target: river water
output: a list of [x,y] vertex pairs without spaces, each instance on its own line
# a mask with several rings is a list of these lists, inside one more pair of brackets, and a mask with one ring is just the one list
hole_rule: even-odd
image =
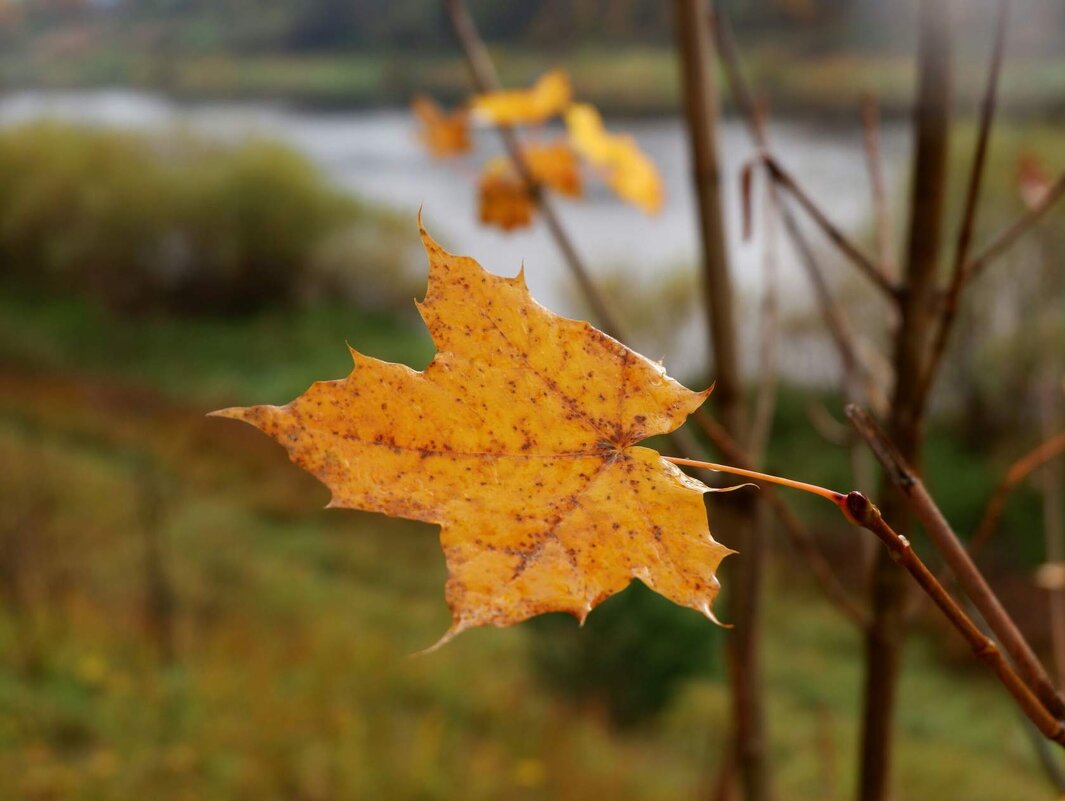
[[[472,255],[493,272],[513,275],[523,262],[532,293],[548,307],[572,315],[581,311],[556,246],[542,223],[510,234],[486,228],[476,222],[476,173],[481,160],[499,150],[493,131],[478,131],[474,157],[434,162],[417,143],[410,115],[404,110],[317,112],[258,103],[178,103],[157,95],[120,90],[72,93],[22,92],[0,97],[0,126],[46,117],[130,129],[151,130],[176,126],[227,139],[261,135],[288,142],[311,158],[336,185],[409,215],[412,227],[419,206],[429,231],[452,251]],[[678,269],[696,270],[698,246],[684,129],[677,117],[651,120],[607,120],[610,129],[631,134],[659,166],[666,189],[666,203],[660,215],[651,218],[620,202],[590,177],[584,200],[556,202],[565,225],[592,272],[628,275],[639,286],[653,286],[656,277]],[[776,153],[842,229],[858,233],[870,226],[871,204],[860,126],[827,128],[788,121],[772,124],[771,135]],[[739,172],[753,152],[741,123],[727,119],[721,128],[720,146],[730,254],[743,309],[755,309],[762,282],[763,227],[757,224],[750,242],[741,241]],[[669,368],[683,374],[705,363],[701,319],[677,320],[685,333],[665,356]],[[888,194],[895,199],[904,180],[908,138],[904,125],[891,124],[881,134]],[[784,311],[793,313],[809,306],[810,294],[800,266],[785,247],[777,263]],[[832,372],[820,353],[785,362],[784,373]]]

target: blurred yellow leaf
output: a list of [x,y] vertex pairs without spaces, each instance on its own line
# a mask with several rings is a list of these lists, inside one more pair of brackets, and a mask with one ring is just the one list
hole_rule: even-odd
[[530,89],[502,91],[475,96],[471,104],[472,112],[476,118],[495,124],[508,125],[540,123],[563,112],[572,100],[571,80],[563,70],[554,70],[543,75]]
[[215,414],[252,423],[284,446],[295,463],[320,479],[332,492],[331,507],[363,509],[438,524],[449,573],[445,592],[454,622],[441,642],[472,626],[513,624],[544,612],[566,611],[583,620],[592,608],[637,578],[667,598],[712,617],[711,605],[719,589],[715,571],[729,550],[711,538],[702,496],[708,489],[638,441],[676,429],[710,392],[691,392],[665,374],[664,369],[587,324],[557,316],[534,301],[521,275],[507,279],[487,273],[475,260],[446,253],[423,229],[422,238],[430,263],[426,298],[418,307],[438,350],[423,373],[352,352],[355,368],[346,379],[317,383],[289,405],[232,408]]
[[579,164],[573,149],[562,139],[546,144],[529,144],[522,149],[522,157],[526,166],[537,181],[566,196],[581,197],[582,188]]
[[499,227],[506,231],[529,226],[533,218],[534,203],[523,180],[511,170],[507,161],[501,158],[490,161],[482,172],[478,184],[479,204],[479,218],[482,223]]
[[448,114],[433,100],[424,96],[418,96],[412,102],[412,112],[421,124],[419,138],[434,157],[440,158],[467,152],[471,147],[471,142],[467,112],[461,109]]
[[[509,158],[500,156],[486,162],[479,180],[479,218],[482,223],[510,230],[531,225],[535,205],[525,183],[514,168]],[[568,196],[580,196],[582,192],[579,165],[572,149],[562,140],[545,145],[531,144],[522,148],[522,156],[525,166],[537,182]]]
[[601,171],[607,183],[619,197],[637,206],[650,215],[660,211],[664,198],[664,190],[656,167],[630,136],[613,134],[606,131],[598,111],[590,104],[574,104],[567,111],[565,117],[571,143],[576,152]]

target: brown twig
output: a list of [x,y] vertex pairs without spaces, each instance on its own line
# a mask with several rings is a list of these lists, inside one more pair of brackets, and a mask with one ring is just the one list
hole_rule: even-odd
[[855,344],[856,338],[844,311],[836,301],[826,278],[793,215],[784,214],[783,221],[803,267],[814,289],[823,321],[837,350],[840,361],[845,392],[849,400],[857,400],[863,397],[877,411],[886,411],[888,403],[886,395],[859,354]]
[[[620,325],[617,316],[601,294],[595,288],[593,280],[554,209],[553,205],[525,163],[520,140],[516,131],[508,125],[496,125],[505,149],[514,167],[525,184],[569,268],[575,277],[602,329],[611,336],[619,338]],[[445,9],[478,91],[485,93],[499,90],[502,86],[497,71],[463,0],[444,0]]]
[[1000,231],[985,247],[968,261],[965,270],[965,282],[972,280],[991,262],[1007,250],[1043,217],[1065,193],[1065,175],[1061,175],[1047,190],[1040,201],[1024,212],[1013,222]]
[[959,226],[954,263],[954,281],[950,290],[955,294],[969,256],[984,176],[986,172],[987,154],[997,106],[998,89],[1004,56],[1011,0],[999,0],[994,40],[982,105],[979,129],[969,176],[962,219]]
[[[846,315],[836,302],[823,272],[791,210],[779,195],[779,189],[774,181],[769,181],[769,191],[776,199],[776,205],[786,231],[815,290],[821,312],[832,339],[839,351],[845,388],[850,399],[856,400],[863,391],[867,402],[879,409],[886,405],[886,400],[873,375],[858,354]],[[799,554],[805,558],[826,596],[851,620],[864,628],[869,618],[865,611],[851,599],[811,536],[775,491],[767,487],[763,495],[777,516]],[[740,56],[727,15],[719,12],[710,16],[710,29],[717,43],[717,50],[731,95],[754,143],[761,150],[768,149],[768,133],[765,119],[744,76]],[[695,421],[720,451],[731,461],[738,463],[736,457],[741,455],[719,436],[715,436],[705,419],[696,416]],[[862,456],[853,445],[851,449],[856,481],[864,478]]]
[[[835,301],[827,280],[790,208],[778,196],[776,204],[786,231],[814,288],[819,307],[831,337],[839,352],[845,385],[853,389],[864,384],[865,400],[876,409],[881,409],[887,403],[883,393],[876,384],[872,373],[862,361],[854,345],[855,338],[843,310]],[[764,152],[769,145],[765,122],[744,75],[731,26],[726,15],[719,13],[712,20],[711,30],[715,33],[717,48],[730,93],[740,112],[754,145]],[[778,190],[777,183],[770,181],[770,192],[776,196]]]
[[986,168],[988,148],[996,111],[999,84],[1005,49],[1011,0],[999,0],[993,47],[983,99],[977,139],[970,169],[961,221],[958,230],[951,280],[946,291],[941,314],[927,361],[920,377],[919,397],[926,400],[936,377],[956,320],[962,290],[970,276],[969,257]]
[[[533,200],[548,226],[549,231],[559,249],[568,268],[573,275],[600,328],[615,339],[625,340],[622,324],[605,297],[599,290],[549,200],[524,162],[520,138],[514,129],[505,125],[496,125],[496,129],[499,133],[507,155],[515,169],[524,181]],[[499,90],[502,86],[497,70],[470,14],[464,0],[443,0],[444,8],[469,69],[473,83],[479,92],[485,93]],[[692,438],[680,430],[670,435],[682,452],[693,454],[697,447]]]
[[717,155],[717,96],[711,58],[712,46],[707,30],[700,24],[704,0],[675,0],[675,17],[685,113],[691,159],[691,178],[696,197],[697,222],[702,250],[702,267],[704,299],[708,317],[709,351],[713,354],[718,408],[724,426],[733,436],[741,437],[745,426],[742,404],[742,386],[735,315],[734,293],[725,245],[726,240],[721,203],[720,168]]
[[884,433],[868,414],[858,406],[851,405],[847,409],[848,418],[880,462],[888,478],[905,498],[914,514],[919,519],[932,542],[958,580],[964,591],[1017,666],[1025,681],[1045,708],[1057,718],[1065,717],[1065,701],[1055,688],[1042,664],[979,570],[918,476]]
[[991,670],[1015,700],[1021,710],[1046,738],[1065,747],[1065,725],[1047,710],[1045,706],[1013,668],[992,640],[981,632],[979,628],[955,601],[913,550],[908,540],[899,534],[886,523],[878,508],[861,493],[853,492],[847,496],[845,515],[854,523],[870,531],[882,541],[891,555],[892,560],[907,571],[970,645],[976,657]]
[[[772,426],[777,397],[778,381],[776,362],[779,333],[778,268],[778,246],[777,229],[781,200],[775,186],[769,181],[764,202],[766,223],[762,257],[763,291],[760,313],[759,348],[759,374],[758,389],[754,404],[754,413],[745,448],[755,464],[762,460]],[[749,160],[740,170],[743,241],[750,240],[752,225],[752,212],[753,180],[757,163]],[[750,107],[752,129],[757,130],[761,140],[765,141],[765,116],[762,108],[751,102]],[[715,18],[711,14],[711,31]]]
[[[897,297],[900,316],[893,343],[894,382],[888,419],[891,435],[907,460],[919,461],[924,440],[924,406],[918,393],[927,343],[934,324],[932,304],[946,202],[946,184],[950,134],[952,69],[950,4],[938,0],[921,0],[918,6],[918,90],[913,120],[914,144],[906,259],[902,288]],[[886,552],[882,551],[876,555],[870,578],[871,623],[865,638],[865,669],[858,801],[885,801],[889,796],[893,754],[895,710],[901,672],[901,660],[906,631],[906,604],[910,589]],[[899,495],[888,488],[884,494],[888,515],[903,526],[908,525],[908,509]]]
[[1012,490],[1034,470],[1065,451],[1065,430],[1049,438],[1018,459],[1009,467],[996,487],[987,505],[970,543],[969,550],[974,557],[979,555],[996,530],[1007,500]]
[[779,221],[777,192],[766,191],[764,201],[766,222],[762,258],[763,289],[759,319],[759,376],[746,450],[754,464],[761,463],[772,430],[778,394],[778,378],[777,359],[780,330],[779,318],[778,235],[777,225]]
[[821,401],[813,400],[806,405],[806,416],[807,420],[818,434],[827,442],[838,447],[844,447],[853,436],[853,431],[843,423],[835,419]]
[[869,93],[863,95],[862,108],[862,115],[866,161],[870,182],[876,228],[877,252],[881,271],[891,280],[895,274],[897,261],[894,249],[890,211],[887,199],[880,146],[879,127],[879,112],[875,96]]
[[883,293],[890,298],[895,298],[898,290],[878,264],[866,254],[855,244],[828,218],[826,214],[775,156],[765,151],[761,156],[761,160],[768,170],[773,180],[798,202],[812,220],[845,257]]
[[[861,492],[853,491],[845,495],[826,488],[772,475],[739,469],[734,466],[701,462],[675,457],[663,457],[674,463],[690,465],[713,471],[719,471],[754,479],[764,486],[768,482],[812,493],[833,503],[850,523],[866,529],[878,537],[885,546],[892,562],[904,568],[950,622],[968,642],[976,655],[999,679],[1024,713],[1046,738],[1065,747],[1065,724],[1047,708],[1004,656],[991,638],[987,636],[931,572],[912,548],[908,540],[896,532],[885,520],[879,508]],[[870,445],[877,451],[889,456],[892,446],[878,431],[871,431],[866,427],[875,425],[855,407],[851,407],[852,416],[864,436],[870,436]],[[889,460],[884,467],[902,475],[906,469],[905,463]]]
[[[742,441],[747,431],[732,277],[727,255],[717,145],[718,103],[713,41],[703,22],[707,0],[674,0],[674,21],[686,128],[691,161],[691,177],[696,200],[696,218],[701,244],[704,306],[708,317],[709,351],[713,356],[719,412],[725,431]],[[744,801],[767,801],[771,796],[765,721],[761,638],[762,590],[767,556],[762,505],[753,496],[736,498],[725,510],[740,531],[739,548],[746,558],[738,565],[730,602],[736,626],[729,643],[729,676],[737,764]]]
[[736,774],[735,743],[734,739],[729,739],[725,746],[725,751],[710,790],[706,796],[714,801],[736,801],[738,779]]

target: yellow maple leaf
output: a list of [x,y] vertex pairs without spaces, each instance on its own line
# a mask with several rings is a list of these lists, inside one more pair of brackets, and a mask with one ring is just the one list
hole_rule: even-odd
[[561,70],[553,70],[543,75],[530,89],[493,92],[474,97],[470,106],[475,117],[486,122],[502,125],[535,124],[543,122],[563,112],[573,99],[570,80],[566,72]]
[[575,150],[603,173],[604,179],[619,197],[637,206],[649,214],[654,214],[661,210],[664,198],[662,183],[656,167],[630,136],[609,133],[603,125],[601,117],[596,109],[588,104],[573,104],[566,112],[565,118],[571,144]]
[[412,112],[421,125],[419,137],[433,156],[439,158],[463,153],[470,150],[471,144],[468,121],[468,115],[465,110],[458,110],[448,114],[433,100],[424,96],[418,96],[412,102]]
[[226,409],[214,414],[249,422],[285,446],[293,462],[318,477],[332,491],[331,507],[356,508],[438,524],[449,573],[445,592],[454,622],[442,642],[471,626],[512,624],[545,612],[566,611],[583,620],[592,608],[636,579],[677,603],[712,617],[711,606],[719,588],[715,569],[730,551],[711,537],[702,496],[708,489],[638,441],[676,429],[710,392],[692,392],[667,376],[662,368],[584,322],[563,318],[543,308],[530,296],[522,273],[511,279],[488,274],[474,259],[448,254],[421,229],[429,261],[428,291],[418,307],[438,351],[423,373],[351,351],[356,366],[346,379],[317,383],[289,405]]

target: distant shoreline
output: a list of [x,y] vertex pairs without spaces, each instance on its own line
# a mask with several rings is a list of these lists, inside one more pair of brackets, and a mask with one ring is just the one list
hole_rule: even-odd
[[[429,94],[450,105],[461,101],[470,91],[465,67],[458,55],[430,54],[410,57],[356,52],[318,55],[275,54],[174,56],[101,50],[66,55],[13,53],[0,56],[0,91],[37,90],[83,90],[118,87],[157,92],[182,101],[276,101],[295,108],[321,111],[405,107],[415,94]],[[828,54],[797,59],[767,48],[748,57],[750,78],[775,113],[792,119],[816,118],[820,122],[857,120],[863,94],[874,93],[885,119],[909,115],[914,67],[907,57],[891,55]],[[512,49],[498,59],[505,83],[522,86],[547,69],[559,66],[571,71],[578,96],[598,105],[608,116],[657,117],[679,114],[674,54],[667,48],[623,47],[614,49],[585,49],[565,54]],[[1020,118],[1055,119],[1065,117],[1065,64],[1046,60],[1012,63],[1003,78],[1002,105],[1007,114]],[[962,114],[977,106],[983,71],[959,69],[956,103]],[[724,96],[726,114],[731,102]]]

